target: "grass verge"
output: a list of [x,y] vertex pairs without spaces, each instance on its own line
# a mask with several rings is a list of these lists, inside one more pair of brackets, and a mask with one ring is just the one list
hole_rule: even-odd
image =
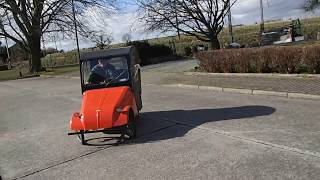
[[75,65],[75,66],[62,67],[56,68],[51,69],[51,68],[44,72],[41,72],[38,74],[43,75],[51,75],[53,76],[58,75],[62,75],[67,73],[78,72],[80,71],[79,65]]
[[[21,78],[30,76],[31,75],[28,71],[28,69],[20,68],[14,68],[14,69],[2,71],[0,71],[0,81],[13,80]],[[21,71],[21,75],[20,77],[20,73]]]
[[[47,71],[43,72],[40,72],[36,74],[29,73],[27,68],[16,68],[9,70],[4,71],[0,71],[0,81],[14,80],[23,78],[34,77],[41,75],[50,75],[52,76],[66,74],[66,73],[79,72],[79,65],[75,65],[77,66],[62,67],[51,69]],[[20,71],[21,73],[22,76],[20,76]]]

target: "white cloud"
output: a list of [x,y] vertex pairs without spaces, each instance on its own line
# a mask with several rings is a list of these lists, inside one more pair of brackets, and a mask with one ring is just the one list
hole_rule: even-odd
[[[264,8],[264,16],[265,20],[286,19],[293,18],[291,19],[300,18],[306,18],[315,15],[312,13],[306,13],[303,8],[306,0],[263,0]],[[256,22],[260,22],[260,0],[239,0],[232,8],[232,12],[234,24],[251,24]]]

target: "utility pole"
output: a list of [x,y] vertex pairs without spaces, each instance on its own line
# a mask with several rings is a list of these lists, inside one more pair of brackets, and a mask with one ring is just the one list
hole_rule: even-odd
[[10,59],[10,54],[8,45],[8,41],[6,36],[4,36],[5,38],[6,46],[7,54],[7,58]]
[[233,33],[232,20],[231,7],[231,3],[230,1],[232,0],[229,0],[228,3],[228,17],[229,27],[229,31],[230,43],[234,43],[234,37]]
[[72,0],[72,6],[73,18],[75,30],[75,32],[77,47],[78,58],[80,61],[80,51],[79,44],[78,35],[77,26],[75,12],[74,4],[74,0]]
[[174,0],[175,15],[177,29],[177,33],[180,40],[180,37],[179,24],[178,20],[177,7],[176,3],[178,3],[176,1],[178,0]]
[[264,23],[264,11],[263,4],[263,0],[260,0],[260,7],[261,19],[260,26],[260,30],[261,36],[263,34],[265,30]]
[[[8,44],[7,36],[4,36],[6,45],[7,53],[7,58],[10,59],[10,54]],[[6,15],[9,20],[8,16],[8,12],[6,10]],[[4,26],[2,23],[2,28],[4,28]]]
[[56,36],[54,35],[53,34],[53,39],[55,44],[55,48],[57,52],[58,50],[56,40]]

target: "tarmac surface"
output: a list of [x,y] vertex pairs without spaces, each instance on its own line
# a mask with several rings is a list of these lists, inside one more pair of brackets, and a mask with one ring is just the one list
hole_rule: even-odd
[[144,107],[141,118],[138,122],[138,138],[118,146],[112,146],[115,141],[114,135],[106,135],[101,133],[87,136],[89,145],[85,146],[81,145],[74,136],[67,136],[71,114],[79,110],[81,102],[79,79],[58,77],[50,78],[37,78],[0,82],[0,174],[3,179],[179,179],[310,179],[320,179],[320,101],[296,99],[288,99],[280,97],[256,96],[242,94],[213,92],[209,90],[191,89],[146,84],[142,86]]

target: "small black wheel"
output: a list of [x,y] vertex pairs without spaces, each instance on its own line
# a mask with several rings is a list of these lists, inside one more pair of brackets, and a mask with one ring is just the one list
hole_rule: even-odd
[[135,121],[139,120],[141,116],[141,114],[139,110],[137,114],[135,117]]
[[129,138],[130,139],[134,139],[136,136],[136,123],[135,118],[133,113],[130,113],[128,123],[125,128],[125,133]]
[[77,138],[83,146],[84,145],[86,144],[84,133],[84,132],[83,130],[78,131],[81,133],[77,135]]

